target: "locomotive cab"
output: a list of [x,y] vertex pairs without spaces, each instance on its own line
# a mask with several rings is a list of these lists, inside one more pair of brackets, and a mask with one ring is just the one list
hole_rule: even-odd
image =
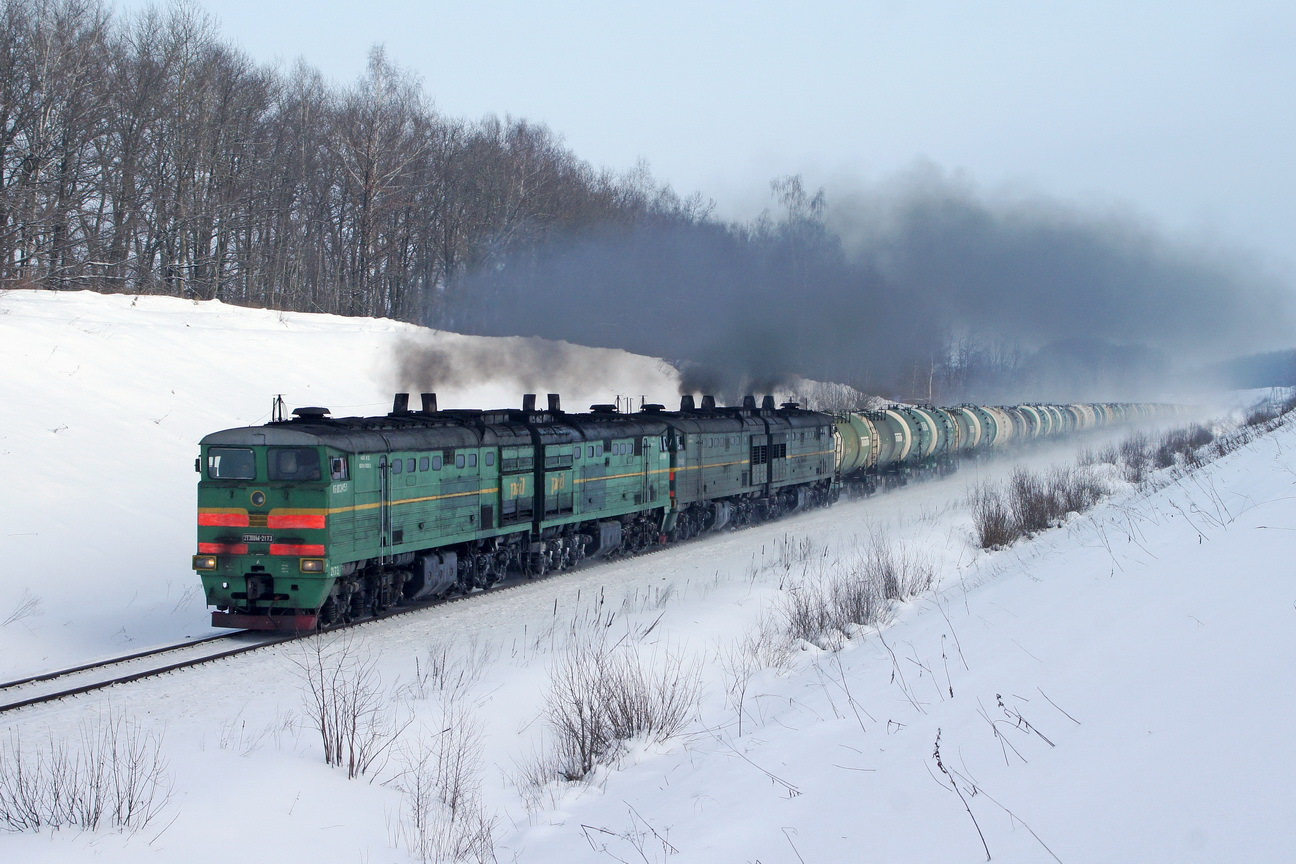
[[198,543],[192,566],[200,575],[208,604],[216,607],[212,621],[214,626],[311,629],[316,625],[315,611],[323,605],[341,568],[329,564],[328,523],[332,500],[349,494],[349,466],[346,454],[320,445],[305,435],[269,434],[264,430],[230,430],[204,439],[198,465],[201,476],[198,491]]

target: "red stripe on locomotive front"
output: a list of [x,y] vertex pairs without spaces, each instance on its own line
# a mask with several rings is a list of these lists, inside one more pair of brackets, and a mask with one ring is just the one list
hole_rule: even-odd
[[323,514],[277,514],[271,513],[267,520],[267,527],[271,529],[323,529],[327,527],[327,517]]
[[322,544],[283,544],[271,543],[269,551],[271,555],[314,557],[324,556],[326,547]]
[[242,543],[199,542],[197,551],[201,554],[213,554],[244,555],[248,554],[248,544]]
[[198,512],[198,525],[210,527],[248,527],[250,522],[248,513]]

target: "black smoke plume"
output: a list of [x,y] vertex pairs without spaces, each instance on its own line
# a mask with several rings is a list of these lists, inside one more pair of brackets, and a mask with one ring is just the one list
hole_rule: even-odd
[[733,397],[748,391],[766,392],[798,375],[909,399],[1000,401],[1144,398],[1175,383],[1178,370],[1290,340],[1291,295],[1239,255],[1171,240],[1133,217],[1080,211],[1049,199],[997,199],[929,170],[866,193],[850,193],[829,207],[824,194],[809,195],[796,177],[774,182],[778,210],[746,226],[672,217],[585,234],[483,267],[460,283],[447,327],[481,333],[515,333],[625,349],[678,361],[685,391]]

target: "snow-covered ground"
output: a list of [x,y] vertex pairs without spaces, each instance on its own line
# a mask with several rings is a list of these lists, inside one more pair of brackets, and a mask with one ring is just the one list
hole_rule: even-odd
[[[108,656],[213,632],[189,562],[195,547],[196,442],[209,431],[269,421],[274,396],[282,393],[288,408],[323,404],[338,416],[386,413],[397,389],[436,389],[442,408],[520,406],[522,392],[560,392],[571,410],[629,395],[676,393],[678,376],[666,363],[624,352],[521,339],[466,337],[384,320],[293,314],[161,297],[15,291],[0,294],[0,364],[5,415],[0,433],[0,622],[25,603],[38,602],[40,613],[0,629],[0,681],[89,657]],[[471,382],[453,368],[441,371],[441,380],[413,380],[401,374],[402,366],[424,366],[440,356],[474,360],[477,368]],[[503,355],[518,366],[488,361]]]
[[[1296,427],[1290,424],[1192,474],[1141,488],[1122,486],[1096,510],[1006,552],[975,551],[965,499],[970,485],[1006,476],[1010,462],[971,463],[953,477],[450,605],[431,613],[363,627],[336,643],[373,662],[383,681],[383,704],[411,722],[385,764],[359,780],[325,764],[303,700],[303,646],[282,647],[5,716],[0,722],[30,752],[105,716],[125,717],[162,738],[173,798],[151,825],[135,833],[65,831],[0,836],[0,856],[9,861],[224,861],[237,858],[370,862],[411,860],[410,767],[451,737],[466,742],[469,795],[489,821],[499,862],[958,862],[993,861],[1287,862],[1296,843],[1288,718],[1296,701],[1289,667],[1296,641],[1296,589],[1291,565],[1296,516]],[[0,621],[34,596],[38,608],[0,628],[0,678],[209,630],[192,572],[194,442],[209,430],[268,419],[270,394],[347,413],[382,411],[398,381],[391,358],[401,338],[429,339],[400,324],[264,312],[166,299],[13,293],[0,297],[7,419],[0,429]],[[586,783],[530,785],[523,779],[552,736],[543,717],[550,670],[591,633],[675,669],[697,668],[701,698],[682,734],[663,744],[637,744]],[[890,625],[860,632],[838,651],[798,650],[777,669],[752,669],[740,703],[733,697],[738,648],[782,597],[836,560],[850,560],[880,537],[935,567],[937,588],[894,607]],[[622,393],[669,399],[675,381],[656,361],[604,352],[586,379],[607,388],[580,393],[580,378],[526,389],[555,389],[577,407]],[[505,371],[481,389],[440,390],[443,404],[515,404],[518,384]],[[473,670],[462,688],[437,688],[435,660],[444,654],[453,670]],[[1073,461],[1074,443],[1024,456],[1036,467]]]

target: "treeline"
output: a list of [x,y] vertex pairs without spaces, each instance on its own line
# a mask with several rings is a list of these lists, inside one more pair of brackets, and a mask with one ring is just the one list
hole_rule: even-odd
[[1287,344],[1290,292],[1247,266],[1167,239],[1139,224],[1045,200],[989,198],[955,178],[924,172],[893,188],[849,195],[829,212],[825,195],[789,175],[771,183],[771,208],[750,222],[719,221],[697,196],[683,201],[641,167],[621,175],[590,167],[543,125],[508,118],[460,119],[438,114],[417,80],[376,49],[358,81],[338,87],[302,61],[288,68],[262,66],[222,41],[213,20],[192,4],[121,17],[98,0],[0,0],[0,289],[19,287],[157,293],[280,309],[397,318],[465,332],[536,336],[620,348],[683,362],[683,388],[731,396],[790,384],[799,376],[918,401],[1061,401],[1141,398],[1165,387],[1174,369],[1226,355],[1228,345]]
[[1270,387],[1288,387],[1296,385],[1296,349],[1290,350],[1253,354],[1212,365],[1198,373],[1224,386],[1237,389],[1254,389]]
[[437,113],[415,79],[374,49],[360,81],[339,89],[303,62],[285,70],[259,65],[221,40],[212,19],[190,4],[121,17],[97,0],[0,0],[0,288],[31,287],[167,294],[274,308],[427,320],[441,317],[459,273],[559,233],[653,218],[689,220],[700,208],[655,185],[644,169],[620,176],[592,169],[542,125],[511,119],[462,120]]

